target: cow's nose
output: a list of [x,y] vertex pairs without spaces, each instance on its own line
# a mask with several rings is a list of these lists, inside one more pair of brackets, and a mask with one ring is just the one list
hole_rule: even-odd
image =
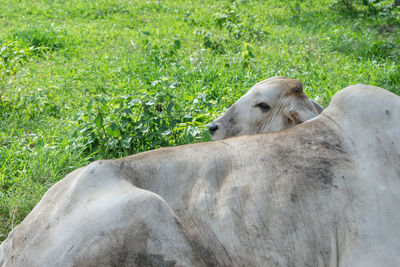
[[218,126],[212,123],[208,125],[208,128],[211,135],[212,135],[218,130]]

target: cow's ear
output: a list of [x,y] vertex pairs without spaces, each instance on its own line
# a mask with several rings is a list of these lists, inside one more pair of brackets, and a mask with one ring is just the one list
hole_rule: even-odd
[[288,82],[288,86],[289,90],[287,94],[293,94],[291,93],[298,94],[299,94],[303,92],[303,86],[300,80],[296,80],[294,79],[289,81]]
[[319,115],[324,109],[319,105],[319,104],[313,101],[312,102],[315,108]]

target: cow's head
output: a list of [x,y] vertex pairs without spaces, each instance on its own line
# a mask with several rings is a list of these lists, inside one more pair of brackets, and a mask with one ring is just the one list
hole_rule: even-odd
[[208,125],[212,140],[219,140],[234,136],[274,132],[280,131],[286,129],[310,119],[321,113],[323,109],[316,103],[309,99],[303,91],[302,83],[298,80],[281,77],[273,77],[256,84],[230,108],[221,116]]

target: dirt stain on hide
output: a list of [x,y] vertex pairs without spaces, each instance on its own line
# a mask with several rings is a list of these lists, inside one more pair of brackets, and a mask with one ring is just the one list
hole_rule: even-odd
[[274,138],[270,147],[271,151],[268,157],[273,157],[276,159],[277,177],[284,179],[293,185],[293,189],[289,196],[290,202],[296,202],[303,195],[307,195],[309,191],[322,190],[329,190],[337,188],[335,181],[335,171],[344,163],[349,162],[349,156],[343,145],[344,140],[331,129],[319,121],[314,122],[291,130],[282,132]]
[[201,243],[195,240],[192,240],[192,245],[200,258],[201,258],[202,261],[208,265],[206,266],[218,266],[217,261],[213,252],[210,248],[208,248],[204,247]]
[[[94,237],[91,241],[100,253],[96,255],[91,254],[90,251],[91,244],[88,245],[88,251],[84,250],[80,251],[77,256],[78,260],[75,261],[73,266],[111,266],[115,267],[132,266],[160,266],[164,267],[174,266],[177,262],[170,260],[165,260],[164,255],[152,254],[147,252],[147,241],[153,238],[150,229],[144,224],[138,224],[135,228],[120,230],[122,229],[107,233],[101,232],[98,237]],[[101,254],[101,258],[97,256]]]
[[315,159],[314,157],[313,162],[312,162],[307,166],[302,166],[302,168],[301,169],[305,176],[314,180],[318,181],[323,184],[321,185],[327,186],[331,186],[334,175],[332,172],[332,168],[333,164],[329,159],[325,158],[319,158]]
[[175,266],[176,262],[177,261],[170,260],[172,261],[164,260],[164,257],[160,255],[144,254],[137,254],[135,257],[135,264],[137,264],[137,266],[162,267],[170,267]]

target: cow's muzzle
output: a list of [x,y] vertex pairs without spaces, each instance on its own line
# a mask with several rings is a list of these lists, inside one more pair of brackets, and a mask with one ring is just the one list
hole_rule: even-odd
[[210,135],[214,135],[215,133],[218,129],[218,125],[214,124],[215,123],[210,123],[208,126],[208,128]]

